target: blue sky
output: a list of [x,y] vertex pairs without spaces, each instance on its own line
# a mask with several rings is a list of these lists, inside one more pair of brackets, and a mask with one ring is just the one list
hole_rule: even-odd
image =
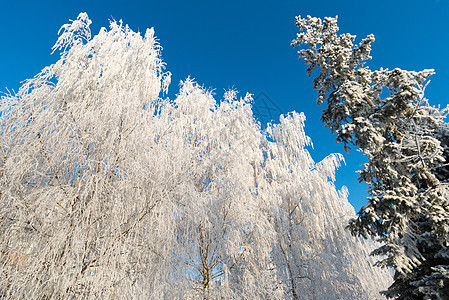
[[[397,67],[410,70],[433,68],[437,71],[427,89],[427,96],[432,104],[446,106],[449,102],[446,90],[449,77],[448,47],[449,43],[449,0],[423,0],[333,1],[329,0],[289,1],[133,1],[17,1],[1,0],[0,5],[0,91],[19,88],[21,80],[32,77],[44,67],[56,61],[58,57],[50,54],[60,26],[77,17],[79,12],[87,12],[93,23],[91,27],[94,34],[102,27],[107,26],[110,18],[121,19],[134,30],[144,32],[147,27],[154,27],[163,49],[162,55],[168,70],[173,72],[171,94],[176,94],[178,81],[190,76],[205,87],[213,88],[220,99],[225,89],[234,88],[244,94],[248,92],[257,95],[263,91],[271,108],[284,113],[294,110],[306,113],[306,131],[314,143],[314,149],[309,149],[316,161],[333,152],[344,153],[347,164],[337,172],[337,187],[348,186],[350,193],[349,200],[358,210],[366,201],[366,185],[357,183],[356,171],[365,159],[354,150],[345,155],[342,145],[335,144],[335,139],[319,120],[322,109],[315,104],[316,92],[312,88],[312,80],[306,76],[304,63],[298,62],[296,51],[289,46],[297,31],[293,21],[296,15],[309,15],[321,17],[338,15],[341,32],[349,32],[361,38],[372,32],[377,39],[373,46],[373,60],[369,63],[372,69]],[[262,111],[263,102],[255,103]]]

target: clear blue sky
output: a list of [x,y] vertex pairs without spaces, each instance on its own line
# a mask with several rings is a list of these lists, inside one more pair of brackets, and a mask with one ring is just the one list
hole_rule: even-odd
[[[2,0],[0,4],[0,91],[18,88],[22,80],[34,76],[44,67],[56,61],[58,54],[50,55],[50,49],[56,40],[58,29],[70,19],[75,19],[79,12],[87,12],[93,23],[91,27],[94,34],[102,27],[107,26],[110,18],[121,19],[134,30],[144,32],[147,27],[154,27],[163,49],[163,58],[173,75],[171,94],[177,93],[177,83],[189,75],[206,87],[214,88],[219,99],[225,89],[234,87],[242,93],[250,92],[256,95],[264,91],[284,113],[294,110],[305,113],[307,117],[306,132],[312,138],[315,148],[309,150],[317,162],[331,152],[343,152],[343,146],[335,144],[334,138],[319,121],[321,109],[315,103],[316,93],[312,88],[312,80],[306,76],[304,63],[297,61],[296,51],[289,46],[297,31],[293,21],[296,15],[311,15],[321,17],[338,15],[341,31],[355,34],[360,38],[372,33],[376,36],[372,54],[374,58],[370,65],[372,69],[381,67],[415,70],[434,68],[437,72],[427,90],[427,96],[434,105],[440,104],[446,106],[449,102],[446,92],[449,80],[448,48],[449,44],[449,0],[411,0],[345,1],[319,0],[297,1],[162,1],[44,1],[16,1]],[[346,184],[350,192],[350,201],[357,210],[366,202],[366,186],[357,183],[355,173],[364,158],[354,150],[344,156],[348,164],[337,172],[337,187]]]

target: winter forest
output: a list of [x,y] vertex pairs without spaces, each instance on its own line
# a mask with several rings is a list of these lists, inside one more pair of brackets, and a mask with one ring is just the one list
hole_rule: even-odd
[[334,184],[336,170],[343,162],[343,155],[330,153],[323,161],[315,162],[308,151],[312,142],[306,134],[305,114],[293,112],[281,116],[278,122],[261,124],[252,111],[252,94],[241,95],[235,90],[227,90],[221,99],[189,77],[183,80],[174,99],[167,97],[167,89],[177,89],[161,57],[162,50],[152,28],[140,34],[118,20],[92,36],[88,14],[80,13],[78,18],[62,26],[53,51],[60,59],[23,83],[18,91],[1,96],[0,133],[0,299],[406,299],[449,299],[449,227],[448,178],[449,134],[445,117],[448,110],[429,105],[423,93],[434,71],[371,70],[367,64],[375,37],[371,35],[356,43],[356,36],[339,33],[337,18],[296,17],[298,33],[292,42],[318,93],[317,103],[324,108],[322,122],[349,151],[361,151],[367,159],[360,172],[360,179],[369,185],[369,197],[357,215],[347,199],[348,189],[337,190]]

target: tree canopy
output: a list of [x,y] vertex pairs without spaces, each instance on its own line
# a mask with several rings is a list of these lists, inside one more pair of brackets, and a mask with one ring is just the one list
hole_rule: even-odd
[[97,35],[91,36],[89,17],[83,12],[72,22],[63,26],[53,50],[61,54],[58,61],[24,83],[17,93],[1,96],[0,227],[1,239],[0,294],[8,298],[21,299],[111,298],[166,299],[224,298],[229,299],[374,299],[391,283],[391,273],[373,267],[368,254],[374,247],[373,242],[354,237],[344,230],[347,219],[356,216],[347,199],[347,189],[337,191],[333,184],[335,168],[343,161],[341,155],[333,154],[315,164],[306,148],[311,142],[304,132],[304,115],[295,112],[282,116],[278,124],[269,124],[264,132],[251,111],[251,94],[240,98],[235,90],[227,91],[221,101],[216,101],[212,93],[188,78],[181,83],[176,99],[163,98],[171,81],[160,55],[161,49],[151,28],[142,36],[120,22],[111,21],[109,29],[102,28]]

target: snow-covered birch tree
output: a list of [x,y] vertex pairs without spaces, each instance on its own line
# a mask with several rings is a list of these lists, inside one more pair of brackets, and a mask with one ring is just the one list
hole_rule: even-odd
[[345,230],[347,220],[355,215],[354,208],[347,202],[347,191],[345,187],[340,191],[336,190],[332,182],[335,178],[335,170],[343,159],[341,155],[333,154],[316,164],[305,147],[311,143],[304,131],[304,114],[293,113],[285,117],[281,116],[280,124],[269,125],[268,130],[269,137],[275,142],[267,145],[267,159],[265,163],[267,182],[265,182],[269,197],[277,198],[279,202],[273,215],[273,220],[277,235],[277,242],[273,251],[277,270],[287,295],[294,299],[380,299],[379,291],[387,287],[391,282],[391,273],[387,270],[381,270],[374,267],[374,261],[369,256],[370,249],[374,249],[372,242],[364,241],[358,238],[351,237],[349,232]]
[[304,132],[304,116],[296,113],[281,118],[280,124],[270,125],[268,131],[262,131],[251,110],[251,95],[239,99],[235,90],[226,92],[222,101],[216,101],[211,93],[188,78],[182,83],[176,99],[163,98],[170,82],[170,73],[165,70],[153,29],[148,29],[143,36],[119,22],[113,21],[93,37],[89,28],[91,21],[83,12],[77,19],[62,27],[60,36],[53,50],[60,53],[59,60],[22,85],[19,92],[1,97],[0,226],[1,242],[0,295],[13,299],[264,299],[331,299],[344,298],[371,299],[390,282],[390,274],[372,268],[367,253],[373,249],[373,244],[351,236],[343,230],[345,219],[355,216],[343,190],[337,193],[332,181],[341,157],[335,154],[316,164],[305,148],[310,142]]
[[374,253],[384,256],[377,264],[383,267],[392,267],[395,271],[395,281],[385,294],[400,299],[449,299],[449,211],[447,181],[447,142],[448,128],[444,120],[448,110],[429,105],[423,93],[434,70],[412,71],[383,69],[372,71],[365,64],[370,59],[371,43],[375,40],[372,34],[354,45],[355,36],[350,34],[338,34],[337,18],[320,19],[313,17],[302,18],[298,16],[295,23],[301,29],[291,46],[305,46],[299,53],[299,59],[306,61],[308,75],[316,74],[313,87],[318,90],[318,104],[328,104],[322,115],[322,121],[337,137],[337,142],[343,142],[347,150],[353,144],[361,150],[368,159],[360,173],[360,181],[368,182],[369,190],[368,204],[359,210],[358,217],[349,223],[354,234],[373,237],[382,244]]

